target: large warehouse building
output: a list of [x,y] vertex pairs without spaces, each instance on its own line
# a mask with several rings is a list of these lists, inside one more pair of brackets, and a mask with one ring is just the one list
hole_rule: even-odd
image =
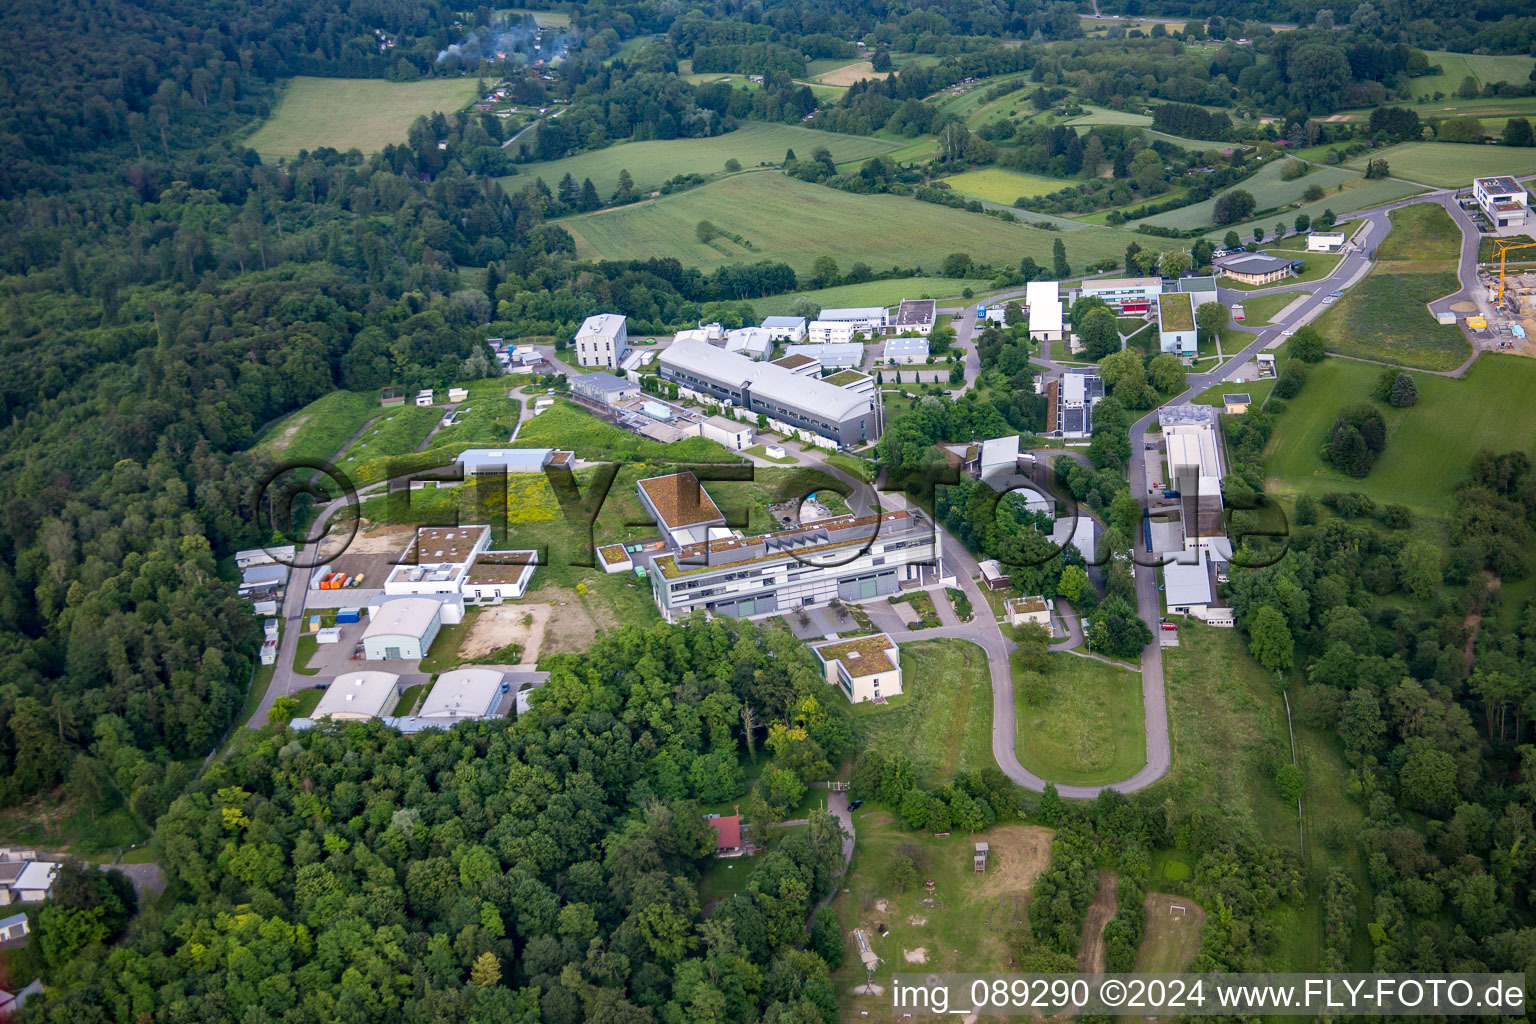
[[774,363],[761,363],[696,341],[675,343],[659,357],[660,377],[702,397],[725,402],[778,422],[785,432],[799,432],[807,441],[818,438],[837,446],[848,446],[878,439],[882,426],[877,396],[857,393],[792,371]]
[[329,684],[311,717],[315,720],[365,720],[391,714],[401,694],[400,677],[393,673],[374,671],[344,673]]
[[385,601],[371,609],[369,621],[362,638],[365,658],[371,660],[421,659],[425,654],[443,623],[443,602],[429,597],[400,597]]
[[417,714],[421,718],[483,718],[495,716],[502,696],[503,673],[498,670],[482,668],[461,668],[440,674]]

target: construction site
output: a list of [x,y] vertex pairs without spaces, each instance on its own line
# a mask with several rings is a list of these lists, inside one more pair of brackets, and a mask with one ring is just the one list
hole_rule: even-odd
[[1479,264],[1478,273],[1480,287],[1476,294],[1479,302],[1461,302],[1452,306],[1450,313],[1463,315],[1467,332],[1493,349],[1536,357],[1536,345],[1531,340],[1536,337],[1536,243],[1528,235],[1493,241],[1493,259]]

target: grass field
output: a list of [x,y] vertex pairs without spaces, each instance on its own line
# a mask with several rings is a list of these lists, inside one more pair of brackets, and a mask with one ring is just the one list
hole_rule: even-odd
[[1139,126],[1145,127],[1151,125],[1153,119],[1147,115],[1093,106],[1085,105],[1088,113],[1068,119],[1065,123],[1072,126],[1116,125]]
[[1339,216],[1402,199],[1423,191],[1423,187],[1407,182],[1388,179],[1366,180],[1362,178],[1351,178],[1342,192],[1329,191],[1321,201],[1285,210],[1283,214],[1272,213],[1237,225],[1222,226],[1207,232],[1206,238],[1221,239],[1227,230],[1235,230],[1246,241],[1251,239],[1254,227],[1263,227],[1267,234],[1272,231],[1276,219],[1283,219],[1289,226],[1298,214],[1305,214],[1314,219],[1328,210]]
[[1010,206],[1018,197],[1035,197],[1058,191],[1072,183],[1067,181],[1011,171],[996,167],[966,172],[943,179],[955,192],[975,198]]
[[1432,65],[1440,66],[1440,74],[1417,77],[1410,80],[1414,98],[1428,98],[1438,91],[1452,98],[1466,76],[1477,78],[1479,86],[1502,81],[1518,84],[1526,83],[1533,65],[1532,57],[1516,55],[1482,55],[1442,51],[1428,51],[1426,55]]
[[960,640],[933,640],[901,645],[901,662],[904,692],[884,705],[860,704],[852,708],[854,727],[863,748],[905,752],[911,759],[919,786],[934,790],[959,772],[991,765],[991,691],[985,652],[974,644]]
[[1022,765],[1044,778],[1060,783],[1092,785],[1128,779],[1146,763],[1143,706],[1140,675],[1088,658],[1060,652],[1052,654],[1052,664],[1045,677],[1049,693],[1040,702],[1031,702],[1020,685],[1015,688],[1017,734],[1016,749]]
[[1428,516],[1446,517],[1452,506],[1451,486],[1462,478],[1472,455],[1482,448],[1503,451],[1519,448],[1536,457],[1536,410],[1529,398],[1536,386],[1536,359],[1484,353],[1461,380],[1413,373],[1420,394],[1417,404],[1409,409],[1383,408],[1389,436],[1387,447],[1369,475],[1361,481],[1344,475],[1322,461],[1319,453],[1339,408],[1368,398],[1382,367],[1333,358],[1315,366],[1302,393],[1289,402],[1266,453],[1267,491],[1286,495],[1321,494],[1330,491],[1363,491],[1380,503],[1400,503]]
[[475,82],[468,78],[400,83],[369,79],[338,79],[301,76],[291,79],[266,122],[244,142],[266,160],[296,156],[300,150],[329,146],[343,152],[355,147],[368,155],[391,143],[404,142],[410,124],[418,117],[440,111],[449,114],[459,110],[475,98]]
[[[752,307],[759,316],[787,315],[794,303],[802,297],[810,298],[823,308],[874,305],[894,305],[904,298],[923,298],[952,299],[957,303],[963,301],[961,294],[967,286],[977,293],[991,288],[991,281],[984,279],[957,279],[937,277],[913,277],[892,279],[788,293],[751,300]],[[844,264],[841,269],[846,270],[850,264]]]
[[540,27],[563,27],[571,25],[571,18],[568,13],[552,11],[517,8],[505,9],[505,13],[513,15],[531,15]]
[[372,418],[384,412],[375,393],[364,394],[338,390],[326,395],[273,424],[264,431],[252,449],[258,457],[275,463],[284,460],[332,460],[352,435]]
[[[581,258],[631,259],[669,256],[706,271],[727,263],[780,259],[800,272],[807,272],[818,255],[830,255],[845,267],[859,260],[877,268],[895,266],[936,268],[947,254],[961,250],[987,262],[1015,264],[1025,255],[1049,263],[1056,233],[977,214],[888,195],[862,196],[805,183],[775,172],[735,175],[693,190],[626,207],[561,220],[561,226],[572,234]],[[1126,244],[1136,236],[1126,230],[1098,229],[1077,232],[1064,239],[1073,266],[1123,253]],[[700,220],[709,220],[722,230],[743,237],[750,249],[721,235],[707,245],[698,241],[694,228]]]
[[1191,404],[1223,406],[1223,395],[1245,393],[1249,395],[1253,406],[1257,407],[1263,404],[1276,382],[1275,377],[1243,382],[1227,382],[1214,385],[1195,397]]
[[1424,304],[1454,292],[1460,287],[1455,268],[1460,249],[1460,231],[1443,208],[1435,204],[1417,204],[1391,212],[1392,229],[1376,250],[1377,262],[1370,274],[1314,323],[1333,353],[1394,362],[1420,369],[1448,370],[1460,365],[1471,351],[1459,328],[1437,323]]
[[[726,160],[734,158],[746,169],[766,163],[777,168],[790,148],[802,159],[808,159],[817,147],[827,147],[837,163],[859,160],[900,148],[890,140],[818,131],[797,126],[748,122],[730,133],[704,138],[628,142],[558,160],[519,165],[515,176],[499,180],[509,189],[519,189],[535,177],[541,177],[553,190],[567,172],[579,181],[590,177],[602,197],[614,193],[620,171],[627,169],[639,190],[654,189],[679,173],[709,174],[723,172]],[[702,76],[711,79],[722,76]]]
[[1271,295],[1259,296],[1242,300],[1245,317],[1243,322],[1244,326],[1261,326],[1272,322],[1278,313],[1297,299],[1301,293],[1277,293]]
[[1387,159],[1392,176],[1439,187],[1468,186],[1473,177],[1500,174],[1526,175],[1536,173],[1536,148],[1525,148],[1433,142],[1410,142],[1360,155],[1343,165],[1352,168],[1364,168],[1367,160],[1374,158]]
[[[1273,160],[1252,176],[1234,186],[1232,190],[1244,190],[1253,195],[1259,210],[1280,207],[1300,200],[1309,187],[1316,184],[1330,191],[1338,185],[1358,177],[1357,173],[1337,167],[1317,167],[1310,173],[1292,181],[1285,181],[1280,177],[1285,160]],[[1186,230],[1213,224],[1213,213],[1218,196],[1186,207],[1149,217],[1137,222]],[[1285,219],[1288,224],[1292,217],[1286,215]]]
[[524,425],[512,447],[559,447],[574,451],[579,459],[629,461],[652,459],[679,462],[739,462],[739,456],[717,443],[704,438],[691,438],[671,445],[645,438],[600,420],[563,398]]
[[387,478],[387,459],[413,453],[444,415],[442,408],[407,405],[387,410],[347,449],[338,465],[357,484],[369,483]]
[[[1282,800],[1272,775],[1276,766],[1291,760],[1284,701],[1274,678],[1251,658],[1239,631],[1190,624],[1180,630],[1180,647],[1163,651],[1173,765],[1169,775],[1152,792],[1186,808],[1201,807],[1253,832],[1258,841],[1297,851],[1300,843],[1295,807]],[[1372,893],[1355,838],[1362,819],[1361,808],[1347,797],[1348,770],[1338,740],[1329,734],[1297,722],[1295,736],[1305,784],[1303,822],[1307,830],[1307,895],[1298,906],[1281,908],[1270,917],[1281,939],[1270,969],[1299,971],[1316,969],[1322,944],[1321,889],[1328,870],[1339,866],[1350,872],[1357,886],[1357,917],[1352,958],[1354,970],[1368,969],[1371,946],[1364,926],[1371,920]],[[1333,850],[1314,839],[1328,820],[1341,821],[1351,838],[1343,850]],[[1292,682],[1291,701],[1298,697]]]
[[859,81],[869,79],[882,80],[890,76],[891,72],[875,72],[869,60],[863,60],[843,63],[839,66],[814,75],[816,81],[826,85],[847,87],[853,85]]

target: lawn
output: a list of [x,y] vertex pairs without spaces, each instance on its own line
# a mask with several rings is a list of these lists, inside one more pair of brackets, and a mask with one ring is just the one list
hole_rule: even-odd
[[462,109],[475,98],[475,80],[462,78],[401,83],[372,79],[343,79],[300,76],[290,80],[265,123],[244,142],[268,161],[327,146],[345,152],[354,147],[369,155],[392,143],[404,143],[409,126],[417,117],[439,112],[450,114]]
[[387,479],[390,474],[390,464],[393,459],[414,453],[445,414],[444,408],[406,405],[384,411],[362,435],[348,447],[338,465],[358,485]]
[[1037,197],[1055,192],[1073,183],[1066,181],[992,167],[979,170],[969,171],[943,179],[955,192],[974,198],[1011,206],[1019,197]]
[[1072,126],[1116,125],[1121,126],[1149,126],[1153,120],[1150,116],[1142,114],[1085,105],[1089,113],[1068,119],[1065,123]]
[[[816,147],[826,147],[838,163],[862,159],[899,148],[897,143],[883,139],[819,131],[798,126],[747,122],[733,131],[712,137],[628,142],[556,160],[518,165],[516,175],[499,180],[510,190],[520,190],[528,181],[540,176],[553,190],[567,172],[579,180],[590,178],[602,196],[608,197],[615,191],[620,171],[627,168],[638,189],[654,189],[677,174],[723,172],[726,160],[734,158],[745,168],[781,165],[789,148],[801,159],[809,159]],[[710,80],[723,76],[701,76]]]
[[384,412],[375,393],[361,393],[339,390],[325,395],[301,409],[279,420],[263,431],[252,450],[261,460],[276,463],[286,460],[332,460],[347,441],[372,418]]
[[420,699],[424,697],[428,687],[428,683],[419,683],[406,688],[397,702],[392,714],[398,717],[408,716],[412,713]]
[[[776,172],[732,175],[696,189],[629,206],[563,219],[560,225],[574,236],[579,257],[617,260],[673,257],[706,271],[728,263],[780,260],[805,274],[819,255],[831,256],[845,268],[860,260],[872,267],[938,267],[947,254],[963,250],[993,264],[1017,264],[1024,255],[1049,263],[1058,234],[984,215],[889,195],[858,195],[799,181]],[[1065,238],[1069,260],[1075,265],[1122,254],[1133,233],[1114,229],[1081,230]],[[699,242],[694,228],[700,220],[709,220],[724,232],[744,239],[745,246],[723,234],[708,244]]]
[[[62,789],[0,812],[0,845],[65,850],[76,856],[90,858],[104,854],[111,855],[148,839],[151,834],[133,814],[114,786],[97,803],[64,798]],[[196,771],[199,762],[190,765]]]
[[[1300,274],[1275,284],[1251,285],[1225,277],[1221,278],[1221,287],[1240,291],[1265,289],[1285,284],[1295,284],[1315,281],[1330,276],[1343,257],[1339,254],[1317,253],[1309,253],[1287,250],[1282,253],[1279,258],[1302,260],[1306,267]],[[1245,312],[1248,305],[1245,301]]]
[[[1336,186],[1359,177],[1358,173],[1338,167],[1318,167],[1300,178],[1290,181],[1284,180],[1281,175],[1285,159],[1275,159],[1260,169],[1257,173],[1233,186],[1231,190],[1245,190],[1254,196],[1257,211],[1275,208],[1299,201],[1310,186],[1317,185],[1331,192]],[[1183,230],[1198,228],[1214,223],[1214,210],[1219,194],[1211,199],[1175,210],[1149,217],[1137,222]]]
[[[1296,851],[1300,842],[1295,808],[1283,800],[1273,779],[1275,767],[1291,759],[1284,701],[1275,680],[1250,657],[1239,631],[1191,624],[1180,630],[1180,647],[1163,651],[1173,763],[1170,773],[1148,793],[1154,798],[1228,818],[1259,841]],[[1364,872],[1357,837],[1362,818],[1361,809],[1345,795],[1349,773],[1336,737],[1297,722],[1295,734],[1305,787],[1303,804],[1306,829],[1307,895],[1297,906],[1276,910],[1271,917],[1281,946],[1268,965],[1273,970],[1316,970],[1323,941],[1321,887],[1330,868],[1343,867],[1352,874],[1359,895],[1352,968],[1362,971],[1369,966],[1370,944],[1364,927],[1371,918],[1372,892]],[[1332,849],[1318,839],[1323,823],[1340,821],[1349,837],[1343,849]],[[1292,682],[1291,701],[1298,697]]]
[[[787,315],[799,298],[808,298],[822,308],[877,305],[893,306],[906,298],[935,298],[958,304],[965,301],[961,296],[965,287],[977,292],[992,288],[991,280],[974,278],[960,279],[926,276],[922,277],[897,278],[780,294],[751,300],[751,305],[758,316]],[[850,264],[844,264],[841,269],[846,270]]]
[[1479,86],[1502,81],[1521,85],[1527,81],[1533,66],[1532,57],[1517,55],[1482,55],[1443,51],[1426,51],[1430,64],[1440,68],[1440,73],[1418,77],[1409,80],[1415,99],[1427,99],[1438,91],[1452,98],[1466,76],[1471,76],[1478,80]]
[[1536,387],[1536,359],[1484,353],[1461,380],[1413,373],[1419,396],[1416,406],[1406,409],[1383,408],[1390,441],[1368,477],[1359,480],[1343,475],[1322,461],[1319,453],[1339,408],[1368,399],[1382,367],[1333,358],[1315,366],[1301,394],[1289,402],[1266,452],[1267,491],[1294,496],[1304,493],[1316,496],[1331,491],[1362,491],[1381,503],[1400,503],[1428,516],[1445,517],[1452,508],[1451,487],[1463,478],[1472,455],[1485,448],[1501,452],[1519,448],[1536,458],[1536,408],[1529,399]]
[[1033,702],[1016,680],[1016,748],[1021,764],[1041,777],[1058,783],[1092,785],[1128,779],[1146,763],[1141,676],[1092,659],[1057,651],[1045,676],[1047,693]]
[[568,400],[560,399],[554,405],[527,422],[510,447],[525,448],[556,447],[574,451],[579,459],[618,461],[659,460],[667,462],[740,462],[740,456],[716,442],[703,438],[693,438],[669,444],[652,440],[600,420]]
[[1364,168],[1367,159],[1387,159],[1392,176],[1439,187],[1456,187],[1469,186],[1473,177],[1501,174],[1523,176],[1536,173],[1536,148],[1521,148],[1421,141],[1407,143],[1363,154],[1347,162],[1345,167]]
[[854,728],[862,748],[904,753],[912,760],[918,786],[934,790],[960,772],[994,764],[991,751],[991,689],[986,657],[982,649],[965,640],[927,640],[900,645],[904,693],[883,705],[864,703],[852,707]]
[[1245,319],[1241,322],[1246,326],[1260,326],[1273,322],[1276,315],[1299,297],[1300,293],[1281,293],[1259,296],[1243,300],[1241,304],[1244,309]]
[[1471,350],[1458,327],[1438,324],[1425,305],[1461,288],[1455,271],[1461,232],[1440,205],[1418,204],[1391,212],[1392,229],[1376,250],[1377,263],[1369,274],[1314,323],[1332,352],[1397,363],[1419,369],[1447,370],[1460,366]]
[[[1324,198],[1313,203],[1287,209],[1281,214],[1273,212],[1247,221],[1242,224],[1220,226],[1206,233],[1206,238],[1220,240],[1228,230],[1235,230],[1245,242],[1252,238],[1254,228],[1261,226],[1268,235],[1277,219],[1283,219],[1289,226],[1298,214],[1305,214],[1314,220],[1328,210],[1341,217],[1359,210],[1396,201],[1424,191],[1423,187],[1406,182],[1389,179],[1367,180],[1363,178],[1351,178],[1342,192],[1328,191]],[[1308,175],[1303,181],[1309,181],[1314,176]]]
[[1243,382],[1227,382],[1214,385],[1195,397],[1191,404],[1219,406],[1223,405],[1223,396],[1227,394],[1245,393],[1249,395],[1254,407],[1261,406],[1276,383],[1275,377]]

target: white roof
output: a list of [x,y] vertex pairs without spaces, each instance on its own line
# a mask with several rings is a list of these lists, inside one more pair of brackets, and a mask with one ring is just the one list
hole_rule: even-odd
[[471,448],[463,451],[458,457],[457,462],[463,469],[471,472],[504,467],[509,474],[522,473],[539,473],[550,459],[553,449],[547,448],[509,448],[505,449]]
[[1162,283],[1161,277],[1137,277],[1135,278],[1108,278],[1084,281],[1082,291],[1087,293],[1136,289],[1146,289],[1155,288],[1160,292]]
[[978,569],[984,579],[990,580],[998,578],[1006,575],[997,559],[989,559],[978,562]]
[[1317,238],[1321,240],[1327,240],[1334,239],[1342,241],[1344,237],[1344,232],[1329,232],[1313,231],[1309,237]]
[[771,363],[758,362],[699,342],[673,343],[661,356],[662,365],[674,370],[682,370],[715,380],[733,389],[746,385],[758,400],[780,402],[801,409],[812,409],[834,421],[868,410],[869,398],[791,371]]
[[1200,551],[1196,564],[1169,563],[1163,567],[1166,603],[1170,607],[1209,604],[1213,598],[1204,553]]
[[1201,478],[1220,477],[1215,435],[1213,430],[1179,430],[1165,434],[1169,467],[1195,467],[1197,475]]
[[1097,532],[1095,521],[1084,513],[1075,519],[1069,517],[1056,520],[1053,527],[1051,541],[1063,550],[1069,542],[1078,549],[1085,559],[1092,562],[1095,556]]
[[499,670],[479,668],[461,668],[440,674],[418,713],[418,717],[427,718],[441,717],[452,718],[484,717],[493,713],[500,698],[500,689],[504,674]]
[[626,317],[619,314],[603,313],[588,317],[583,323],[576,336],[580,338],[616,338],[626,325]]
[[886,358],[913,356],[919,356],[926,357],[929,353],[929,342],[928,338],[916,337],[908,338],[898,337],[889,339],[885,342],[884,353]]
[[988,439],[982,442],[979,459],[983,472],[990,466],[1003,465],[1016,466],[1020,439],[1018,434],[1006,437]]
[[866,347],[861,343],[827,344],[799,344],[785,346],[785,356],[798,355],[805,355],[822,363],[824,367],[856,367],[862,362]]
[[1060,331],[1063,326],[1063,313],[1058,281],[1037,281],[1026,284],[1026,305],[1029,311],[1029,330],[1034,331]]
[[376,717],[384,713],[392,701],[398,699],[398,675],[386,672],[366,671],[344,674],[335,678],[328,686],[311,717],[317,719],[334,716],[361,717]]
[[376,607],[363,634],[364,638],[401,635],[420,638],[425,636],[434,621],[441,613],[442,602],[428,597],[400,597],[385,601]]
[[59,867],[57,862],[37,860],[27,863],[11,886],[12,890],[46,890],[50,888]]
[[1202,405],[1184,404],[1180,405],[1165,405],[1158,410],[1159,425],[1166,429],[1172,426],[1197,425],[1209,425],[1214,429],[1216,421],[1216,413],[1214,407]]
[[764,327],[745,327],[728,332],[725,346],[728,352],[744,352],[756,358],[766,355],[772,348],[771,333]]
[[855,307],[823,309],[818,316],[819,321],[872,321],[883,322],[889,313],[885,306],[874,306],[872,307]]
[[763,320],[762,327],[769,329],[794,329],[803,327],[807,322],[805,317],[789,316],[769,316]]

